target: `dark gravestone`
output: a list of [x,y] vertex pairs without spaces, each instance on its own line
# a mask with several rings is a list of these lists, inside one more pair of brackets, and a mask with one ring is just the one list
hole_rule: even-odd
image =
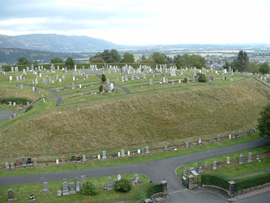
[[71,159],[72,162],[75,162],[75,158],[76,159],[74,155],[73,155]]
[[8,201],[14,201],[17,199],[14,198],[14,194],[12,189],[9,189],[8,192]]
[[81,157],[77,157],[77,162],[81,162]]
[[32,162],[30,156],[27,160],[27,164],[28,166],[32,166]]

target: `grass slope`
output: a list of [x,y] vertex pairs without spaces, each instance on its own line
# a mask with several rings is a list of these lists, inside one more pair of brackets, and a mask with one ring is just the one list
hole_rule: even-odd
[[0,147],[6,151],[1,150],[0,157],[2,161],[23,156],[36,157],[48,159],[56,155],[65,154],[67,155],[89,153],[100,153],[104,148],[109,153],[115,153],[122,148],[134,149],[148,145],[152,148],[164,147],[165,144],[170,145],[182,144],[186,141],[193,141],[199,137],[203,139],[215,138],[219,132],[222,136],[226,136],[234,130],[239,130],[246,131],[252,127],[256,126],[259,113],[268,101],[269,95],[269,89],[251,78],[240,82],[221,86],[217,85],[209,85],[202,87],[193,87],[189,89],[181,89],[137,94],[126,97],[103,100],[80,105],[65,106],[42,112],[42,113],[20,119],[14,122],[2,126],[0,130]]

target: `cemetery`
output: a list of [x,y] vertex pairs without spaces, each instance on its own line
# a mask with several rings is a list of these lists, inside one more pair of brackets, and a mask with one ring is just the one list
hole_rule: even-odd
[[[183,67],[179,69],[170,65],[141,65],[137,66],[108,64],[100,66],[93,64],[82,66],[78,64],[72,69],[51,64],[45,65],[35,66],[21,68],[15,67],[0,72],[0,111],[10,112],[10,116],[0,122],[0,132],[1,146],[13,146],[0,151],[1,165],[0,177],[91,169],[130,164],[163,159],[230,146],[256,140],[260,137],[255,127],[260,112],[267,102],[270,95],[268,81],[269,75],[264,76],[256,74],[232,72],[234,70],[203,68]],[[6,194],[5,199],[24,201],[29,200],[66,202],[77,200],[91,202],[131,198],[139,198],[142,187],[148,188],[151,181],[148,177],[139,175],[144,181],[137,185],[128,177],[129,182],[132,186],[131,191],[125,194],[120,194],[110,188],[120,179],[122,175],[114,177],[90,178],[97,189],[97,195],[89,197],[82,195],[82,184],[78,179],[29,184],[21,191],[19,186],[5,187],[0,187],[0,194]],[[189,181],[189,176],[196,176],[189,183],[202,185],[204,174],[213,173],[224,170],[225,176],[234,177],[229,181],[235,181],[233,188],[239,187],[238,180],[234,178],[240,174],[226,175],[226,168],[249,174],[243,167],[249,164],[255,164],[255,156],[259,155],[258,164],[251,173],[267,169],[269,147],[250,149],[250,154],[234,154],[230,156],[187,164],[183,167],[194,169],[185,172],[185,179]],[[182,180],[183,166],[178,171],[178,175]]]

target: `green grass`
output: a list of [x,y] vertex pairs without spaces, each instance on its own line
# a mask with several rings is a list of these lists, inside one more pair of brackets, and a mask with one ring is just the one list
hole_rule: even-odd
[[[203,171],[204,169],[204,163],[206,162],[208,163],[208,167],[207,171],[208,173],[212,173],[219,174],[232,177],[241,175],[254,172],[265,169],[270,167],[269,161],[270,159],[269,157],[265,158],[260,162],[255,159],[257,158],[253,155],[256,154],[262,154],[266,152],[270,152],[270,146],[263,146],[265,147],[256,148],[239,152],[229,154],[221,156],[203,160],[196,162],[192,162],[184,165],[178,168],[177,173],[178,177],[182,177],[182,173],[185,168],[188,169],[193,166],[197,171],[198,169],[198,162],[201,162],[203,166]],[[214,161],[220,162],[223,163],[221,168],[220,169],[217,165],[217,170],[212,170],[212,165]],[[248,153],[252,151],[253,157],[253,162],[249,163],[247,161]],[[239,157],[241,153],[243,154],[244,158],[244,162],[243,164],[239,164]],[[228,156],[230,159],[231,164],[226,164],[226,160]]]
[[[146,176],[139,175],[139,179],[144,182],[132,188],[129,192],[125,193],[115,192],[117,191],[111,190],[103,191],[102,189],[103,183],[108,184],[108,177],[104,177],[86,178],[86,181],[91,181],[95,186],[97,190],[97,195],[93,196],[89,196],[81,194],[77,194],[58,197],[56,192],[61,189],[62,183],[61,181],[51,182],[48,183],[48,187],[51,192],[45,193],[42,192],[43,187],[43,183],[37,183],[20,185],[16,185],[4,187],[0,187],[0,195],[1,193],[0,202],[7,202],[8,197],[7,194],[9,189],[12,189],[14,192],[14,197],[18,200],[15,202],[29,202],[29,198],[30,194],[34,194],[36,198],[36,202],[96,202],[100,202],[109,201],[128,198],[139,197],[141,188],[148,184],[149,180]],[[122,178],[127,178],[129,181],[132,176],[135,180],[135,174],[121,174]],[[112,180],[117,179],[117,176],[111,176]],[[68,183],[75,181],[73,180],[67,180]]]
[[[111,159],[100,161],[90,161],[83,163],[68,163],[61,165],[57,165],[53,164],[49,166],[44,166],[44,165],[36,167],[16,169],[17,170],[4,171],[0,171],[0,176],[11,176],[31,174],[35,174],[55,172],[65,171],[80,170],[94,168],[114,166],[121,165],[137,163],[168,158],[197,152],[214,149],[228,146],[242,143],[254,140],[259,138],[259,134],[253,134],[251,137],[245,136],[240,139],[228,140],[220,142],[216,142],[199,146],[187,148],[181,148],[176,151],[156,152],[149,154],[141,156],[137,155],[123,158]],[[65,160],[69,160],[67,156]],[[58,158],[60,159],[60,154]]]

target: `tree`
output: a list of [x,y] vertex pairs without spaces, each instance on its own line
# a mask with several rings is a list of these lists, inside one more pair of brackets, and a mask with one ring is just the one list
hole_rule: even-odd
[[198,82],[207,82],[207,80],[205,76],[205,74],[199,74],[201,73],[197,74],[197,75],[199,78],[198,77]]
[[96,57],[98,58],[91,58],[90,61],[92,63],[104,63],[104,60],[100,57]]
[[24,56],[22,56],[18,58],[17,57],[18,65],[23,65],[32,64],[32,61],[28,59]]
[[62,59],[58,57],[54,57],[50,59],[51,63],[55,64],[56,63],[63,63],[63,59]]
[[104,83],[106,80],[106,78],[105,74],[102,74],[101,79],[102,82]]
[[152,54],[152,58],[155,63],[161,64],[165,64],[165,59],[166,61],[165,55],[162,54],[158,52],[155,52]]
[[109,63],[120,62],[121,56],[118,52],[117,50],[113,49],[111,50],[104,50],[102,53],[98,52],[97,54],[90,58],[90,62],[93,58],[101,58],[107,63]]
[[260,136],[268,138],[270,138],[270,103],[269,103],[260,114],[261,116],[258,120],[258,128],[260,132]]
[[96,195],[97,193],[96,189],[93,183],[89,181],[85,182],[84,182],[82,190],[82,193],[85,195]]
[[126,52],[125,52],[123,56],[122,62],[129,63],[133,63],[134,61],[134,55],[130,53]]
[[260,73],[264,74],[268,74],[269,72],[269,66],[266,62],[262,64],[259,69]]
[[70,68],[73,68],[75,63],[74,62],[74,61],[72,57],[68,57],[65,62],[65,65]]
[[228,70],[230,65],[228,61],[226,61],[222,68],[225,69],[227,69]]
[[196,68],[201,69],[202,67],[201,63],[198,61],[195,66]]
[[206,59],[203,57],[199,55],[193,55],[183,54],[185,55],[180,56],[177,61],[176,64],[177,68],[184,67],[197,67],[198,65],[202,67],[205,66],[206,63]]
[[255,62],[251,62],[250,64],[249,62],[248,71],[248,72],[255,73],[259,73],[259,68],[260,68],[258,64]]
[[247,70],[249,62],[249,60],[248,56],[246,52],[241,50],[242,51],[239,51],[237,58],[235,61],[235,69],[241,72],[245,71],[246,70]]
[[99,91],[102,92],[103,92],[103,85],[100,85],[99,87]]
[[173,58],[173,63],[176,64],[176,63],[181,56],[179,53],[177,56],[176,54]]

